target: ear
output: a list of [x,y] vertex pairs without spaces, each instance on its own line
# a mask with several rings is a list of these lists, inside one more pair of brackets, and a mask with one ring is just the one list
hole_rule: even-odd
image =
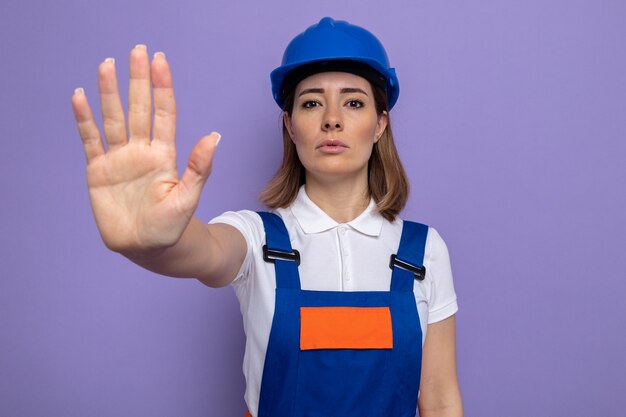
[[292,140],[293,140],[294,136],[292,127],[291,123],[291,119],[288,113],[289,112],[283,111],[283,121],[286,128]]
[[378,119],[376,127],[375,140],[375,144],[379,140],[387,127],[388,123],[388,115],[387,111],[383,111],[378,117]]

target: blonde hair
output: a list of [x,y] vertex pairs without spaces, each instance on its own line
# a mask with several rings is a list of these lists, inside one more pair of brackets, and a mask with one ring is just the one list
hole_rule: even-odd
[[[406,204],[408,197],[409,187],[408,180],[397,151],[393,137],[390,120],[388,120],[387,127],[378,141],[374,144],[368,165],[368,185],[370,194],[376,203],[378,212],[389,221],[393,221]],[[305,184],[305,169],[298,157],[295,145],[292,141],[286,127],[283,122],[283,160],[277,172],[260,195],[260,200],[271,209],[288,207],[295,199],[301,185]],[[387,96],[383,89],[371,83],[378,116],[388,109]],[[290,117],[293,108],[295,89],[285,99],[284,110]]]

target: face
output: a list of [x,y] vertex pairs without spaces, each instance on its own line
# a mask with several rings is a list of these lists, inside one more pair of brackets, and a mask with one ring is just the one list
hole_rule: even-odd
[[374,145],[379,139],[387,125],[387,112],[377,115],[373,92],[370,84],[366,79],[350,73],[338,72],[322,72],[304,79],[297,85],[291,117],[285,112],[284,117],[285,126],[296,147],[299,158],[305,168],[307,177],[312,175],[321,179],[339,179],[352,177],[367,181],[367,166]]

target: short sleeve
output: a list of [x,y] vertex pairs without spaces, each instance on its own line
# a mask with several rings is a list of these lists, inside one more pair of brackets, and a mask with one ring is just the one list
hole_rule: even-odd
[[253,254],[253,248],[260,247],[264,236],[262,221],[260,217],[256,212],[248,210],[242,210],[240,211],[227,211],[209,221],[209,224],[221,223],[229,225],[236,228],[243,236],[246,242],[247,249],[245,257],[240,269],[231,284],[237,285],[245,281],[249,275],[251,267]]
[[435,228],[430,227],[427,239],[427,253],[429,254],[426,265],[426,278],[430,283],[428,307],[428,324],[446,319],[456,313],[458,309],[457,299],[454,287],[449,254],[447,246],[443,239]]

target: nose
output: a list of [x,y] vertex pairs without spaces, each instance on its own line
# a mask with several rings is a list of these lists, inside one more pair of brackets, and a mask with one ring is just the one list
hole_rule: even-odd
[[329,119],[324,125],[324,129],[327,130],[336,130],[334,129],[340,130],[342,127],[342,125],[340,121],[336,120],[330,121]]
[[341,117],[340,110],[336,109],[335,106],[329,104],[326,111],[324,115],[323,124],[323,131],[343,130],[343,122]]

